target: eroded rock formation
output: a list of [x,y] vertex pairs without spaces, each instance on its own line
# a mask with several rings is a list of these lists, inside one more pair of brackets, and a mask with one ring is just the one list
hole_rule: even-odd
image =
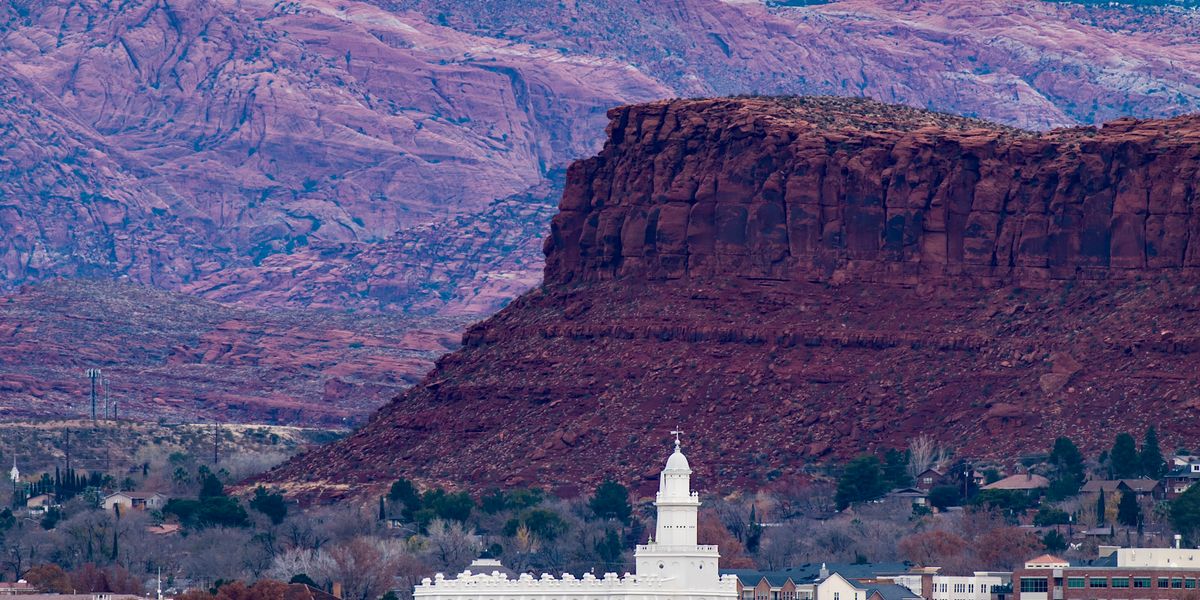
[[547,280],[552,283],[630,276],[644,278],[729,277],[838,282],[852,280],[908,284],[933,283],[948,277],[986,284],[1044,285],[1049,280],[1097,280],[1135,278],[1157,273],[1196,277],[1200,257],[1200,225],[1192,203],[1200,180],[1200,116],[1154,121],[1118,120],[1099,129],[1080,128],[1035,135],[980,122],[839,99],[670,102],[614,109],[609,143],[599,156],[575,164],[547,246]]
[[1046,451],[1056,435],[1069,435],[1090,453],[1109,445],[1116,432],[1157,425],[1170,446],[1200,425],[1200,277],[1195,269],[1200,118],[1114,122],[1097,129],[1061,130],[1039,135],[976,121],[863,101],[819,99],[728,99],[665,102],[615,109],[604,151],[573,166],[547,248],[546,283],[465,333],[462,349],[442,358],[425,380],[385,407],[357,434],[289,462],[268,476],[298,494],[339,495],[383,484],[399,475],[474,488],[560,481],[569,494],[609,476],[649,488],[654,476],[642,458],[667,441],[670,427],[686,430],[707,489],[782,484],[805,479],[804,465],[905,445],[916,435],[931,435],[965,456],[999,459]]

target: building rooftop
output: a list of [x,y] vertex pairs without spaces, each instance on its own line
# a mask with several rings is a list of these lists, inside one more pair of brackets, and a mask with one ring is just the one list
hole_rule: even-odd
[[148,499],[157,496],[161,496],[165,497],[165,495],[159,492],[145,492],[123,491],[122,491],[107,495],[106,498],[111,498],[117,496],[124,496],[133,499]]
[[753,586],[764,578],[774,587],[782,586],[789,578],[798,585],[818,582],[823,580],[822,567],[830,574],[836,573],[848,580],[873,579],[880,576],[905,574],[910,572],[911,565],[904,563],[894,562],[892,563],[872,563],[862,564],[840,563],[807,563],[773,571],[762,571],[750,569],[722,569],[720,574],[729,574],[737,576],[744,586]]
[[1080,492],[1089,493],[1097,493],[1101,491],[1112,492],[1122,489],[1127,489],[1137,492],[1149,493],[1159,486],[1159,481],[1150,479],[1121,479],[1119,480],[1088,480],[1082,488]]
[[1030,473],[1024,473],[1009,476],[991,484],[986,485],[981,489],[988,490],[994,489],[1003,490],[1028,490],[1045,488],[1049,486],[1049,480],[1043,476]]
[[873,594],[878,593],[885,600],[901,600],[920,599],[921,596],[913,592],[909,588],[896,584],[877,584],[866,587],[866,594],[869,599]]

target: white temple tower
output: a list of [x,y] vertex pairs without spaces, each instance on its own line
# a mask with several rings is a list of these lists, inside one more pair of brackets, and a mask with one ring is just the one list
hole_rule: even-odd
[[[671,432],[676,434],[675,448],[660,476],[660,487],[656,498],[657,514],[657,538],[636,548],[636,575],[619,576],[615,573],[605,573],[602,578],[586,572],[580,579],[568,573],[559,578],[544,572],[537,578],[526,572],[513,579],[497,569],[490,573],[475,573],[468,569],[451,580],[439,573],[433,578],[426,578],[414,588],[414,600],[738,600],[738,578],[732,574],[721,577],[718,572],[718,549],[716,545],[702,546],[697,544],[698,495],[690,490],[691,467],[680,449],[679,432]],[[473,563],[471,567],[486,568],[483,563]]]
[[721,588],[718,567],[719,552],[715,545],[697,545],[697,524],[700,502],[697,493],[690,490],[691,470],[687,459],[681,451],[679,438],[676,432],[675,448],[660,475],[660,487],[656,497],[657,516],[656,537],[647,544],[638,546],[635,555],[637,576],[651,575],[666,578],[670,587],[689,590],[716,590]]

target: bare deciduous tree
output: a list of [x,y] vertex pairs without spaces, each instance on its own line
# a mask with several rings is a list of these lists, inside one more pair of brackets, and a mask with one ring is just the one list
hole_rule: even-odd
[[909,447],[909,459],[907,467],[908,474],[915,480],[920,474],[931,468],[941,470],[948,460],[948,454],[945,448],[939,446],[935,439],[927,435],[921,435],[911,441]]
[[449,572],[458,570],[464,567],[477,557],[480,550],[480,542],[478,537],[466,529],[461,523],[454,521],[435,520],[428,528],[427,547],[427,553],[432,559],[433,567]]

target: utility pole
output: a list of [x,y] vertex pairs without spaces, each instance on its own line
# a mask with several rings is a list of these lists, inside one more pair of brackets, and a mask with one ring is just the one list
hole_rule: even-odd
[[97,381],[102,375],[101,369],[95,368],[90,368],[85,371],[85,375],[91,380],[91,390],[90,394],[91,406],[91,417],[94,422],[97,417],[97,389],[96,391]]
[[962,499],[965,503],[969,498],[969,482],[971,477],[970,472],[971,472],[970,463],[968,462],[964,464],[963,491]]
[[219,462],[219,425],[214,418],[213,425],[213,460],[214,468]]
[[64,433],[64,448],[66,467],[69,470],[71,467],[70,440],[70,430],[65,428]]

